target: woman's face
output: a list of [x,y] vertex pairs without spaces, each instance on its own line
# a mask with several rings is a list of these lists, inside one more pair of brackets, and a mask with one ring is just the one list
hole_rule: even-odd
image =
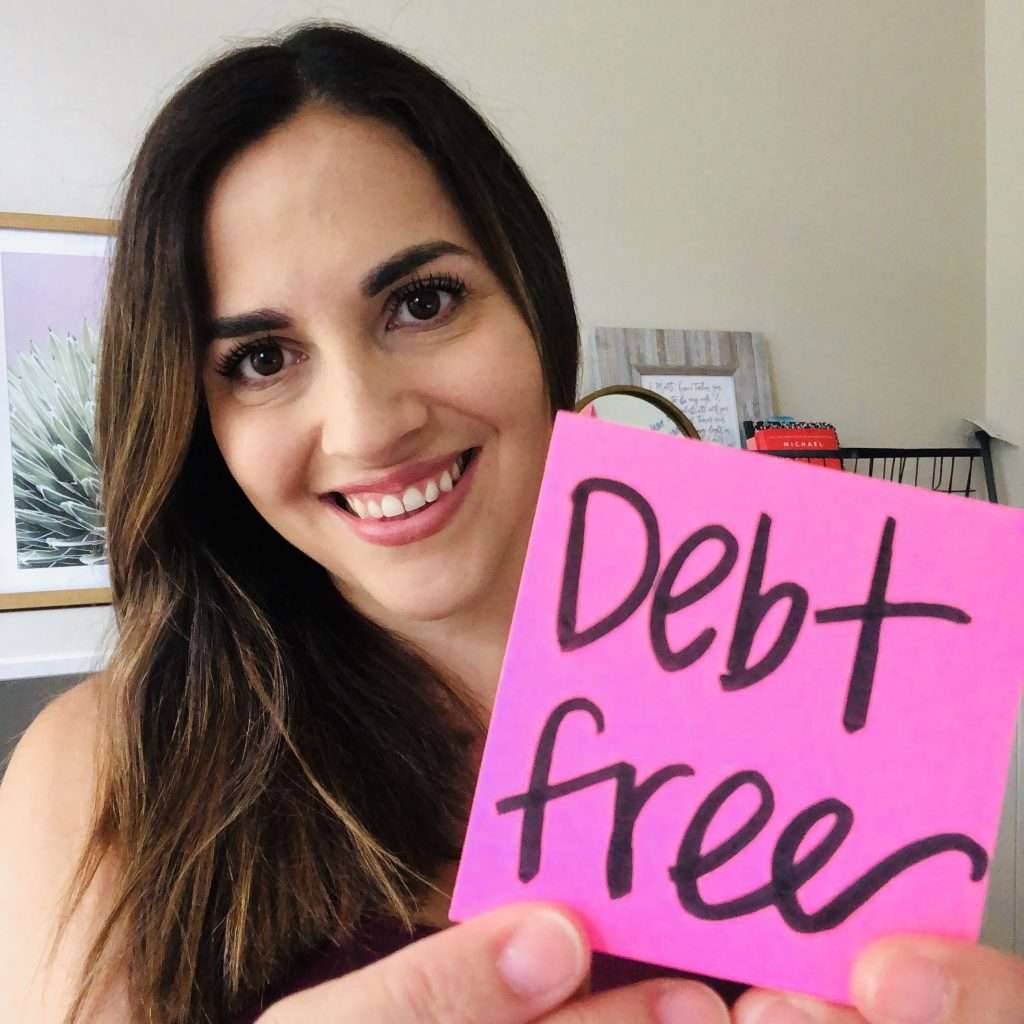
[[490,601],[515,593],[551,430],[551,414],[534,341],[527,326],[483,258],[424,157],[397,131],[376,121],[306,107],[293,118],[239,154],[220,174],[205,214],[204,243],[212,316],[202,378],[214,435],[228,467],[255,508],[285,539],[324,566],[356,606],[387,625],[484,611]]

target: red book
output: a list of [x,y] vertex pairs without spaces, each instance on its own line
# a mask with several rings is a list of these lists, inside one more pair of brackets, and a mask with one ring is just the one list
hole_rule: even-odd
[[[835,450],[839,448],[838,436],[834,426],[827,424],[800,424],[791,426],[774,426],[755,428],[753,441],[755,450],[815,452]],[[842,469],[842,462],[838,459],[807,460],[831,468]]]

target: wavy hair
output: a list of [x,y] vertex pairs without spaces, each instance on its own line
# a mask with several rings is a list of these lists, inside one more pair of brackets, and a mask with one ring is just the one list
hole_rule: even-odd
[[467,752],[481,732],[479,710],[412,645],[362,616],[338,593],[325,569],[285,541],[257,514],[228,472],[213,438],[201,394],[200,365],[209,306],[201,240],[203,211],[225,162],[312,102],[397,127],[428,160],[491,267],[533,332],[552,408],[571,408],[577,383],[578,327],[570,285],[553,225],[513,157],[474,107],[435,72],[402,51],[349,27],[317,22],[227,53],[194,74],[161,109],[136,154],[123,195],[99,348],[96,449],[118,640],[102,681],[102,740],[96,817],[62,916],[63,931],[108,854],[116,860],[113,894],[65,1022],[74,1024],[110,972],[125,979],[134,1017],[157,1024],[221,1022],[247,1009],[325,944],[350,934],[367,915],[386,914],[408,923],[440,865],[457,857],[470,786]]

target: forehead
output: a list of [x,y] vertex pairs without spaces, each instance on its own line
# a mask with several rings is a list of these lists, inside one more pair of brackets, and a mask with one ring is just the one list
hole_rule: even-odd
[[426,159],[399,131],[379,121],[320,108],[306,108],[229,161],[214,185],[204,216],[203,245],[214,315],[255,300],[264,305],[312,300],[328,284],[333,291],[356,284],[368,268],[409,245],[428,240],[445,239],[477,252],[455,208]]

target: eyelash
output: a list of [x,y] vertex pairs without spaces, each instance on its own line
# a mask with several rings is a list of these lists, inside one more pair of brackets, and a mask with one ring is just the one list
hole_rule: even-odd
[[[420,292],[431,291],[442,291],[452,296],[454,305],[458,304],[465,296],[467,290],[465,282],[457,276],[445,273],[424,277],[417,276],[393,291],[388,298],[384,308],[390,319],[403,304]],[[217,373],[229,378],[235,378],[241,362],[249,355],[264,348],[280,344],[272,336],[265,336],[240,343],[229,350],[218,359],[214,368]]]

